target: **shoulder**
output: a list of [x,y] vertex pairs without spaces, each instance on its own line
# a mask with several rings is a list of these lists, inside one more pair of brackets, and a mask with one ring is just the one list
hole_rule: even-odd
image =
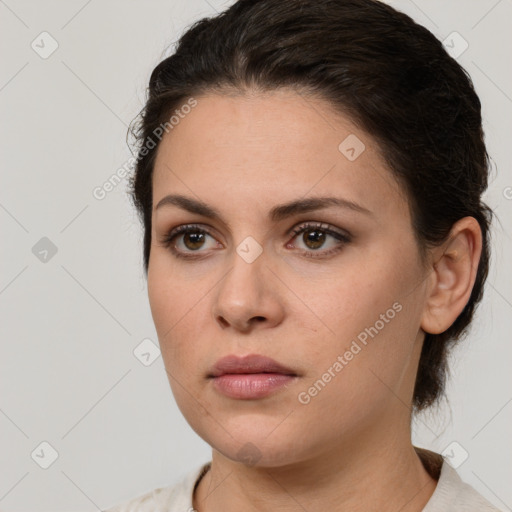
[[157,488],[123,503],[117,505],[104,510],[102,512],[159,512],[163,510],[171,512],[177,511],[182,512],[188,512],[193,510],[192,505],[192,498],[194,489],[196,484],[208,469],[210,462],[208,462],[190,472],[178,482],[167,487]]
[[450,507],[450,510],[457,510],[463,512],[501,512],[471,486],[463,481],[455,470],[445,461],[442,468],[441,474],[443,478],[442,485],[440,490],[446,501],[446,505]]
[[450,466],[448,462],[444,460],[441,465],[439,479],[435,491],[422,512],[501,512],[495,507],[471,486],[463,481],[454,468]]

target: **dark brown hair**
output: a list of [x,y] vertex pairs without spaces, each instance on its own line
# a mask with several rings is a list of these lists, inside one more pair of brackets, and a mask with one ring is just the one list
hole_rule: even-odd
[[481,105],[468,74],[445,50],[442,44],[433,34],[406,15],[381,2],[373,0],[240,0],[219,15],[197,21],[182,36],[172,54],[156,66],[151,75],[146,104],[132,129],[139,145],[135,171],[131,183],[131,195],[144,227],[144,267],[147,275],[151,242],[152,172],[159,141],[148,151],[146,142],[154,139],[159,127],[165,124],[174,110],[192,96],[212,92],[220,93],[274,90],[285,87],[328,100],[334,110],[344,113],[376,140],[391,171],[407,193],[415,232],[421,252],[446,240],[453,223],[467,215],[478,220],[483,236],[483,249],[472,294],[466,306],[450,328],[441,334],[426,334],[419,364],[413,399],[415,410],[421,410],[435,403],[444,390],[448,352],[451,345],[462,337],[481,298],[489,266],[489,230],[492,212],[480,199],[487,186],[489,163],[482,130]]

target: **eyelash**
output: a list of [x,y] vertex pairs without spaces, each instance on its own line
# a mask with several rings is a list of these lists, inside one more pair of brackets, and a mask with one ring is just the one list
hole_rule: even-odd
[[[342,233],[334,230],[326,223],[308,222],[297,227],[287,234],[295,238],[299,235],[307,231],[320,231],[337,239],[340,243],[333,248],[325,251],[299,250],[304,256],[314,258],[323,258],[338,252],[347,244],[351,242],[351,236],[347,233]],[[194,259],[203,258],[198,254],[193,254],[194,250],[188,256],[173,247],[173,242],[178,236],[190,233],[204,234],[212,236],[209,231],[202,228],[199,225],[191,224],[179,226],[168,233],[161,241],[162,245],[170,250],[176,257],[186,259]]]

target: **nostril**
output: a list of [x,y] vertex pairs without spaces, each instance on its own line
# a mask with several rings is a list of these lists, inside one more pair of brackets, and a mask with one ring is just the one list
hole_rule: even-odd
[[222,327],[224,328],[229,326],[229,324],[223,317],[219,317],[218,320]]

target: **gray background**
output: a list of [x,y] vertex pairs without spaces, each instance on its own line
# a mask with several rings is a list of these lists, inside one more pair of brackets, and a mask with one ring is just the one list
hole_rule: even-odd
[[[163,364],[151,342],[136,349],[146,338],[157,344],[142,268],[141,230],[126,193],[126,179],[99,201],[92,193],[131,157],[125,141],[126,127],[142,106],[149,73],[186,26],[233,3],[210,0],[123,1],[42,1],[0,0],[0,82],[2,185],[0,189],[1,257],[0,296],[2,349],[0,415],[0,511],[91,511],[110,506],[159,486],[168,485],[210,458],[210,449],[185,422],[172,397]],[[462,477],[503,510],[512,510],[511,460],[512,389],[510,378],[512,311],[511,259],[512,179],[511,169],[511,0],[391,1],[444,40],[456,30],[470,46],[457,58],[471,75],[483,103],[488,148],[494,163],[487,200],[502,221],[494,225],[494,259],[484,299],[472,332],[453,356],[453,375],[448,388],[449,401],[436,416],[425,415],[415,421],[414,441],[419,445],[450,454]],[[46,470],[41,467],[52,462],[52,450],[41,442],[48,442],[59,456]],[[455,51],[463,49],[463,40],[451,38]],[[59,46],[53,54],[40,56],[52,49],[53,39]]]

